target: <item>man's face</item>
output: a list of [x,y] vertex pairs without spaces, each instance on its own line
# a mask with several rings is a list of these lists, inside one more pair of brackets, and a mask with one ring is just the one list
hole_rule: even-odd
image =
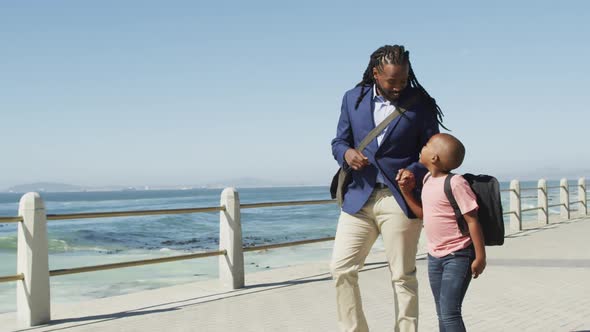
[[373,68],[373,73],[379,93],[388,100],[394,102],[398,100],[402,90],[408,85],[409,69],[409,65],[401,65],[385,64],[385,65]]

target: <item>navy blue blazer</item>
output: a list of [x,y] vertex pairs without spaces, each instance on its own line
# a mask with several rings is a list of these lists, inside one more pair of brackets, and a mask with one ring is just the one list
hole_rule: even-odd
[[[395,177],[399,169],[406,168],[414,173],[419,184],[427,171],[424,166],[418,163],[420,151],[430,137],[439,132],[439,128],[436,113],[432,110],[433,104],[425,102],[425,98],[420,98],[417,90],[409,87],[404,90],[398,104],[408,111],[404,114],[390,122],[380,147],[375,139],[362,151],[371,164],[359,171],[352,170],[352,182],[349,186],[344,198],[342,209],[346,213],[355,214],[365,205],[375,186],[378,169],[382,172],[387,186],[406,215],[411,218],[416,218],[403,198],[396,182]],[[338,122],[336,138],[332,139],[332,154],[341,167],[345,163],[344,155],[347,149],[357,147],[365,136],[374,128],[374,107],[372,86],[364,86],[366,94],[355,111],[355,104],[361,92],[360,86],[347,91],[343,98],[340,117]]]

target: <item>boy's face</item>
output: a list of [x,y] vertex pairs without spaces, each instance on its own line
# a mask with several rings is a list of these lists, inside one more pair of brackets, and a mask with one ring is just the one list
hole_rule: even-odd
[[434,158],[437,154],[436,147],[436,134],[429,139],[429,141],[423,147],[420,154],[419,161],[422,164],[427,167],[432,164],[432,162]]

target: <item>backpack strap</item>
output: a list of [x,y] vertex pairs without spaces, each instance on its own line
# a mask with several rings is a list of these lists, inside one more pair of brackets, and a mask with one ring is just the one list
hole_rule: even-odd
[[445,194],[451,205],[454,211],[458,226],[461,233],[465,235],[468,234],[468,228],[465,220],[463,214],[462,214],[454,196],[452,192],[451,181],[452,177],[456,174],[450,173],[445,179],[444,186],[444,190]]

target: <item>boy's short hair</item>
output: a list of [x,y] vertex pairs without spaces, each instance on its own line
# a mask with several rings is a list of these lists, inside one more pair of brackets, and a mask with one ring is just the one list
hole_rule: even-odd
[[451,171],[459,167],[462,163],[464,159],[465,153],[465,148],[461,141],[452,135],[444,133],[436,134],[436,139],[438,140],[438,144],[439,149],[438,153],[442,165],[446,171]]

